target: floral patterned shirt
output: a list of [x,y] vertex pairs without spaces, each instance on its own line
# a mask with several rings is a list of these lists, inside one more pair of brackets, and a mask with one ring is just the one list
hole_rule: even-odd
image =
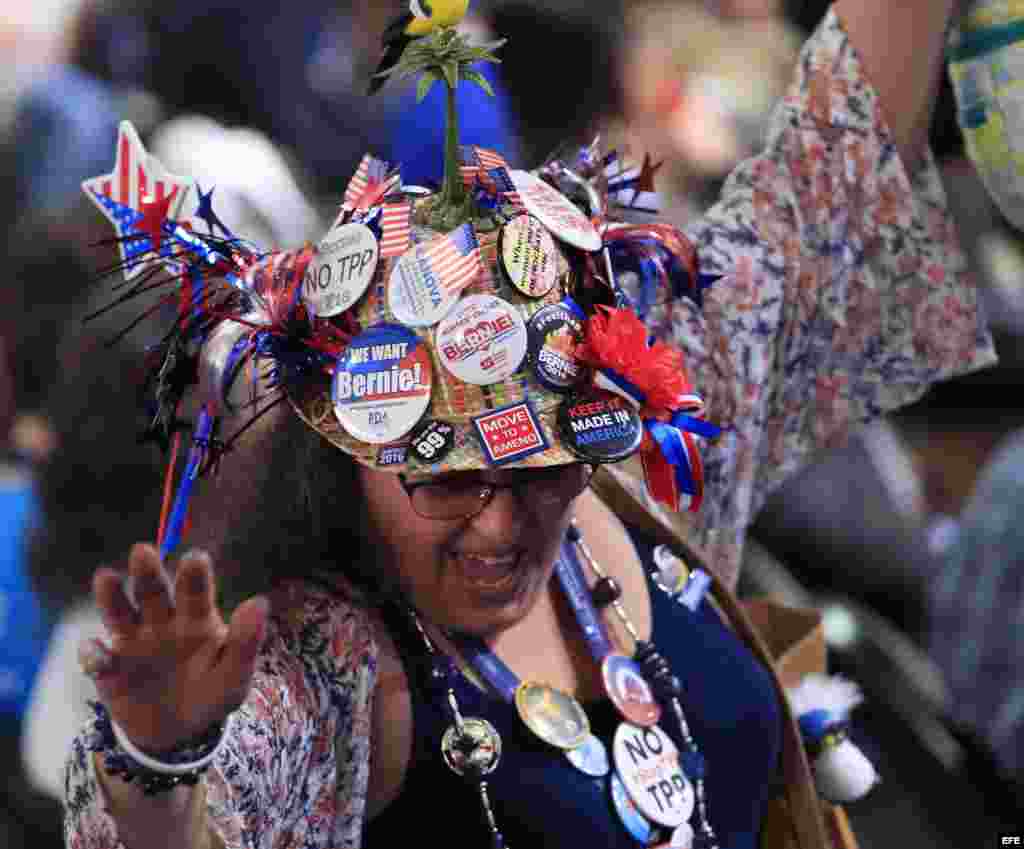
[[[684,350],[691,378],[707,404],[706,419],[726,428],[722,439],[704,446],[705,497],[699,512],[681,517],[693,546],[704,554],[727,585],[735,586],[746,529],[774,487],[790,476],[817,451],[842,443],[852,428],[921,397],[932,383],[993,364],[997,358],[949,212],[940,176],[930,152],[911,183],[883,120],[877,93],[864,76],[858,55],[832,10],[802,51],[795,81],[774,114],[763,153],[741,164],[730,176],[716,205],[685,230],[697,251],[702,273],[721,276],[703,293],[703,305],[662,292],[644,318],[655,334]],[[632,492],[651,506],[637,486]]]
[[[991,340],[979,315],[975,290],[948,214],[939,175],[930,156],[911,185],[880,114],[878,100],[835,13],[830,12],[803,50],[795,84],[776,112],[764,153],[740,165],[725,185],[720,202],[688,230],[705,272],[722,276],[704,294],[703,310],[690,299],[663,297],[645,316],[653,331],[684,348],[693,380],[708,403],[708,418],[728,428],[722,438],[705,449],[706,498],[691,527],[693,541],[708,554],[727,582],[734,581],[746,526],[768,493],[816,450],[839,442],[850,428],[921,396],[930,383],[995,362]],[[376,651],[366,613],[350,603],[308,587],[279,610],[262,655],[253,688],[207,780],[209,819],[229,849],[339,849],[360,844],[366,795]],[[116,826],[109,814],[82,736],[73,747],[67,772],[67,841],[70,849],[120,849]]]

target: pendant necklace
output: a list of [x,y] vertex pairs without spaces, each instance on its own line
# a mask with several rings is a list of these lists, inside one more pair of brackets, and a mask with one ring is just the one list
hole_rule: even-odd
[[[574,767],[596,779],[608,775],[611,801],[625,828],[643,845],[650,845],[651,837],[669,836],[655,845],[695,849],[719,849],[708,818],[703,759],[689,729],[679,698],[682,686],[667,662],[651,643],[641,640],[621,601],[621,588],[605,574],[585,544],[575,524],[571,523],[556,564],[555,573],[582,633],[589,652],[599,666],[603,688],[622,720],[615,732],[610,756],[603,742],[591,732],[588,717],[579,702],[569,694],[540,681],[522,681],[480,639],[450,634],[472,669],[505,701],[513,704],[526,727],[541,740],[562,752]],[[484,777],[496,768],[502,747],[499,734],[487,720],[461,717],[449,679],[445,695],[454,720],[441,739],[442,756],[451,770],[476,783],[495,847],[506,846],[493,817]],[[636,645],[634,659],[615,650],[597,607],[611,606]],[[445,656],[448,666],[439,672],[441,657],[413,614],[414,621],[433,658],[435,681],[454,674],[454,663]],[[682,752],[659,724],[667,708],[674,719],[684,744]],[[599,579],[591,591],[576,553],[577,548]]]

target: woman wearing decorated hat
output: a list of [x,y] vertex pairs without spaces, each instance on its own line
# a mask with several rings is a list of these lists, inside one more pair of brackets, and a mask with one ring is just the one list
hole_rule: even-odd
[[[817,448],[835,441],[851,426],[920,395],[932,381],[991,363],[994,357],[924,140],[952,1],[838,2],[805,47],[795,85],[777,113],[764,154],[737,168],[716,208],[684,234],[659,223],[634,223],[656,169],[589,146],[550,160],[534,172],[516,171],[491,151],[458,146],[453,93],[458,79],[488,85],[472,67],[498,45],[472,46],[451,29],[466,3],[418,3],[390,30],[383,72],[450,87],[445,182],[435,195],[402,183],[400,168],[367,156],[349,186],[335,225],[317,246],[265,255],[230,232],[202,188],[191,220],[191,182],[163,171],[125,124],[114,171],[84,185],[117,230],[129,295],[151,290],[179,308],[174,326],[154,348],[152,432],[189,456],[161,518],[157,547],[137,545],[129,556],[129,583],[113,568],[98,569],[93,586],[111,638],[85,646],[81,658],[101,697],[68,762],[67,835],[72,848],[388,846],[430,837],[457,846],[855,847],[840,803],[862,796],[877,777],[847,738],[848,714],[860,697],[850,683],[802,673],[825,670],[814,617],[757,602],[741,607],[730,592],[745,524],[767,489]],[[295,542],[275,549],[272,588],[221,617],[212,560],[199,552],[177,557],[193,489],[257,418],[276,458],[294,450],[294,471],[267,487],[264,531]],[[604,503],[590,486],[594,473],[620,485]],[[665,512],[689,516],[685,540]],[[177,422],[194,408],[190,444]]]

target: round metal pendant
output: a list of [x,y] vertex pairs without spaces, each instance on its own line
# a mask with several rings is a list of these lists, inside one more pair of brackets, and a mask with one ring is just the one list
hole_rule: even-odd
[[645,817],[661,825],[674,828],[690,820],[695,804],[695,790],[683,772],[677,748],[668,735],[657,726],[643,728],[623,722],[616,731],[613,746],[613,760],[615,768],[631,798]]
[[590,732],[589,721],[583,709],[573,697],[549,685],[537,682],[523,681],[516,690],[515,701],[520,718],[535,735],[549,744],[562,749],[572,749],[582,744]]
[[649,727],[655,725],[661,717],[662,710],[644,677],[637,663],[624,655],[613,652],[607,655],[601,666],[602,679],[606,693],[622,717],[628,722],[641,727]]
[[488,721],[478,718],[464,718],[461,731],[456,725],[450,726],[442,737],[441,750],[445,762],[452,771],[461,776],[480,777],[488,774],[495,769],[500,759],[501,751],[501,738],[497,731]]
[[582,743],[577,747],[566,751],[565,755],[572,765],[585,774],[594,777],[602,777],[608,774],[611,768],[608,752],[601,740],[592,734],[588,734]]

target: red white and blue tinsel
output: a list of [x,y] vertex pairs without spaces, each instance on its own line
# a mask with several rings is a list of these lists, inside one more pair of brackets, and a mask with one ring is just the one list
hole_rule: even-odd
[[646,327],[633,310],[600,306],[586,323],[585,340],[576,355],[595,369],[595,385],[624,397],[640,412],[645,431],[640,450],[647,489],[655,500],[674,511],[684,508],[697,512],[703,497],[704,482],[701,456],[695,437],[714,439],[720,434],[720,428],[702,419],[705,405],[690,383],[681,352],[665,343],[651,340]]
[[[115,300],[96,315],[147,295],[157,297],[125,332],[150,316],[174,313],[170,331],[152,346],[147,357],[151,420],[146,436],[172,450],[158,540],[164,557],[176,549],[187,525],[188,507],[195,480],[213,467],[252,423],[284,399],[284,388],[306,380],[326,380],[359,328],[350,311],[329,321],[309,314],[302,297],[303,276],[316,251],[312,245],[290,251],[266,252],[236,236],[214,211],[212,190],[197,189],[198,203],[184,204],[194,183],[171,175],[143,147],[128,123],[123,125],[114,172],[85,182],[82,188],[113,224],[122,261],[107,271],[124,275]],[[699,509],[703,492],[703,472],[696,438],[714,439],[720,429],[702,420],[703,403],[691,388],[680,352],[649,339],[641,318],[660,290],[687,296],[698,302],[712,279],[701,275],[693,248],[675,228],[653,223],[608,224],[609,209],[647,210],[654,201],[653,174],[658,168],[646,158],[639,170],[631,170],[617,153],[603,154],[596,143],[561,161],[550,160],[539,173],[580,201],[603,235],[603,250],[584,258],[586,285],[606,287],[617,307],[599,306],[588,321],[582,357],[595,368],[597,384],[624,396],[641,411],[645,431],[641,452],[647,486],[656,500],[672,509]],[[409,245],[414,187],[404,188],[399,169],[367,153],[346,189],[336,222],[362,221],[393,256]],[[462,174],[482,210],[505,220],[523,210],[503,159],[487,150],[467,148]],[[192,429],[187,466],[175,490],[170,485],[183,428]],[[633,303],[616,284],[616,271],[631,271],[640,278],[639,300]],[[199,410],[192,425],[182,421],[183,398],[196,386]]]

